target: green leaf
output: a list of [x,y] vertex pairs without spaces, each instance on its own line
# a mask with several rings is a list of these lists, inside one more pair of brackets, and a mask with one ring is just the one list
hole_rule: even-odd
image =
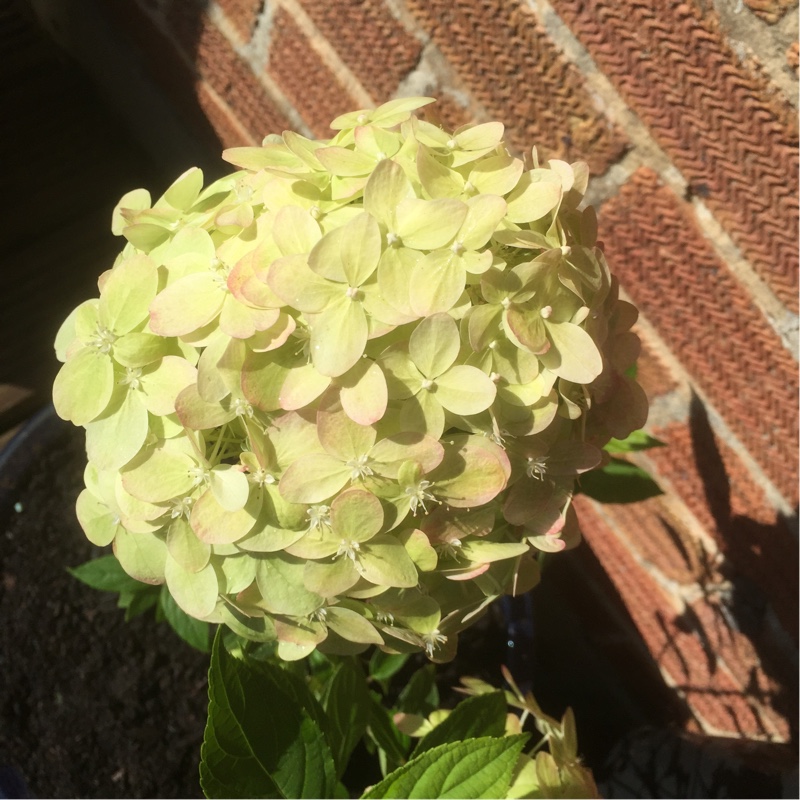
[[123,569],[116,557],[112,555],[106,555],[84,563],[75,568],[66,568],[70,574],[92,588],[103,591],[120,592],[136,592],[149,588],[128,575]]
[[404,653],[396,654],[386,653],[378,649],[376,649],[371,656],[368,669],[370,678],[380,681],[386,681],[399,672],[408,660],[410,654]]
[[351,658],[342,661],[328,682],[322,702],[330,724],[330,735],[329,739],[337,767],[337,777],[341,777],[344,772],[351,753],[365,732],[369,718],[369,694],[365,678],[361,669]]
[[495,691],[466,699],[458,704],[451,714],[421,740],[412,753],[412,758],[442,744],[483,737],[500,737],[504,736],[507,707],[504,692]]
[[396,770],[362,796],[366,800],[370,798],[503,798],[508,790],[516,763],[528,736],[515,736],[500,738],[485,737],[461,742],[447,743],[426,752]]
[[662,490],[647,472],[635,465],[620,459],[612,458],[609,464],[601,469],[585,473],[580,479],[580,491],[590,497],[602,503],[633,503],[663,494]]
[[426,716],[439,706],[439,693],[435,681],[435,669],[432,664],[428,664],[415,672],[398,697],[397,706],[399,711]]
[[610,453],[634,452],[654,448],[663,447],[667,444],[641,430],[636,430],[623,440],[613,438],[605,445],[604,449]]
[[202,652],[209,652],[210,628],[209,623],[193,618],[182,611],[173,598],[166,586],[162,586],[159,596],[159,604],[166,620],[180,638],[196,649]]
[[309,707],[313,700],[303,685],[286,672],[267,662],[241,662],[226,652],[219,631],[213,645],[209,678],[209,713],[201,752],[200,775],[201,787],[207,797],[253,798],[260,797],[330,798],[334,796],[337,783],[332,755],[324,734]]

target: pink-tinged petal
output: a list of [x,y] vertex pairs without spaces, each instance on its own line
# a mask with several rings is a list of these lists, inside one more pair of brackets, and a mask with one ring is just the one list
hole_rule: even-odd
[[421,527],[431,541],[440,543],[449,542],[455,539],[461,541],[469,537],[480,537],[489,534],[495,526],[495,508],[469,509],[454,509],[443,506],[438,506],[422,520]]
[[332,502],[330,514],[331,528],[335,534],[349,541],[365,542],[379,532],[383,524],[384,518],[383,508],[378,498],[366,491],[356,488],[352,488],[342,493]]
[[338,377],[354,366],[364,352],[368,337],[368,326],[365,312],[360,302],[343,295],[340,300],[335,301],[314,317],[310,325],[311,331],[310,343],[312,361],[321,374],[332,377]]
[[282,496],[290,503],[319,503],[333,496],[345,486],[350,479],[351,471],[342,461],[324,452],[301,457],[290,465],[280,480],[279,487]]
[[235,542],[244,537],[254,526],[259,515],[262,500],[261,493],[253,492],[245,505],[237,511],[232,512],[224,508],[216,498],[211,490],[206,490],[193,505],[190,517],[190,525],[200,541],[210,544],[227,544]]
[[168,553],[164,540],[156,535],[130,533],[120,526],[117,531],[113,544],[113,551],[125,572],[136,580],[153,585],[163,584],[165,580],[164,571]]
[[279,394],[280,407],[285,410],[296,410],[304,408],[309,405],[321,395],[330,386],[331,378],[321,375],[310,363],[288,370]]
[[184,359],[178,356],[165,356],[154,368],[145,368],[141,378],[141,398],[144,405],[150,413],[159,416],[164,416],[174,413],[176,400],[180,392],[197,381],[198,371],[194,366]]
[[257,331],[248,341],[249,348],[255,352],[267,352],[276,349],[284,344],[296,329],[296,323],[294,318],[284,312],[280,312],[274,322],[262,328],[258,327],[265,321],[266,317],[259,319],[257,326]]
[[240,302],[231,294],[227,294],[220,314],[219,327],[228,336],[242,340],[247,339],[256,332],[252,310]]
[[229,274],[227,284],[230,291],[240,302],[251,305],[257,308],[275,309],[284,305],[283,301],[278,297],[265,281],[259,279],[255,274],[253,268],[253,254],[251,253],[239,260]]
[[522,310],[512,305],[507,309],[504,319],[517,342],[532,353],[539,355],[546,353],[550,348],[550,342],[547,337],[544,321],[538,309],[528,310]]
[[210,403],[202,399],[198,392],[196,384],[192,384],[181,391],[178,395],[175,402],[175,409],[181,424],[192,430],[203,430],[218,427],[234,419],[236,415],[230,396],[216,403]]
[[227,293],[215,275],[210,272],[192,273],[172,283],[156,296],[150,305],[150,326],[153,331],[162,336],[180,336],[194,332],[216,318],[221,310]]
[[413,461],[419,464],[423,474],[430,472],[440,464],[444,457],[444,448],[437,439],[425,434],[409,432],[403,432],[386,438],[376,443],[370,452],[370,456],[375,473],[387,478],[396,479],[401,466],[405,461]]
[[484,563],[473,566],[451,570],[442,570],[440,571],[447,579],[455,581],[465,581],[470,580],[483,574],[489,569],[490,563]]
[[310,269],[304,255],[294,255],[278,259],[272,263],[268,276],[268,285],[283,302],[304,313],[318,313],[327,307],[338,298],[343,298],[347,287],[330,281],[319,276]]
[[339,399],[346,414],[354,421],[361,425],[370,425],[381,419],[385,413],[388,401],[388,393],[386,379],[379,365],[368,359],[360,359],[355,365],[337,380],[340,390]]
[[320,441],[327,452],[341,461],[346,461],[359,458],[369,453],[377,437],[376,429],[371,425],[362,425],[352,420],[334,400],[336,395],[333,389],[330,394],[326,395],[317,415],[317,429]]
[[561,510],[564,500],[560,488],[550,481],[544,481],[523,477],[512,486],[507,495],[503,507],[503,516],[511,525],[531,525],[533,533],[543,535],[552,530],[558,530],[562,522]]
[[433,491],[436,496],[452,506],[460,508],[467,508],[484,505],[493,499],[505,488],[510,468],[507,457],[500,447],[491,447],[492,443],[483,437],[464,434],[458,434],[447,438],[445,445],[445,458],[441,465],[427,476],[434,484]]

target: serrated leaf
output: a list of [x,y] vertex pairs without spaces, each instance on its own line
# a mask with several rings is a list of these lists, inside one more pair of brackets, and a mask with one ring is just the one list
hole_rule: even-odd
[[502,737],[505,730],[507,707],[505,696],[502,691],[496,691],[462,700],[451,713],[418,743],[412,754],[413,758],[439,745],[483,737]]
[[602,503],[628,503],[637,502],[663,494],[659,486],[647,472],[635,465],[620,459],[612,458],[609,464],[601,469],[592,471],[581,476],[579,487],[581,492]]
[[[334,761],[324,734],[309,707],[314,699],[289,674],[267,662],[241,662],[229,655],[222,644],[222,637],[218,632],[213,646],[209,679],[209,712],[201,754],[200,775],[201,786],[207,797],[287,797],[328,798],[334,796],[336,785]],[[280,724],[272,714],[263,713],[267,708],[280,709]]]
[[355,661],[348,659],[341,662],[327,683],[322,703],[330,724],[329,738],[337,768],[337,777],[341,777],[345,770],[351,753],[365,732],[369,717],[369,694],[365,678],[360,667]]
[[483,737],[466,741],[443,744],[424,753],[393,772],[363,795],[364,800],[371,798],[492,798],[505,797],[512,778],[514,768],[527,736],[523,735],[503,738]]

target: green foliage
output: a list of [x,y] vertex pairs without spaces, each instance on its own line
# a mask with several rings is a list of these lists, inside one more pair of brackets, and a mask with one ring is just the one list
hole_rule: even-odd
[[[127,576],[165,592],[124,587],[119,597],[130,615],[160,600],[160,612],[188,641],[205,642],[204,628],[183,618],[227,626],[238,634],[271,647],[287,663],[314,653],[355,654],[375,643],[389,655],[420,651],[436,662],[453,658],[459,633],[498,595],[530,589],[539,578],[536,555],[574,547],[581,537],[571,503],[577,477],[588,494],[613,477],[615,462],[594,478],[604,446],[634,449],[652,442],[620,442],[646,422],[646,399],[635,378],[637,311],[622,299],[596,238],[596,216],[580,206],[589,180],[587,164],[533,158],[530,170],[506,149],[499,121],[445,131],[413,113],[432,99],[406,98],[334,119],[331,139],[313,142],[293,132],[267,137],[261,147],[231,148],[222,155],[236,170],[204,188],[202,171],[190,168],[154,202],[144,189],[125,194],[112,214],[112,231],[126,241],[120,255],[98,281],[99,295],[78,305],[57,332],[55,353],[62,362],[52,393],[58,415],[86,428],[88,462],[76,514],[90,541],[110,546]],[[641,496],[643,477],[632,471],[627,478]]]
[[[384,779],[364,791],[363,797],[503,797],[597,796],[593,780],[578,758],[574,719],[569,709],[560,722],[543,713],[530,694],[522,695],[507,674],[512,691],[501,692],[484,683],[466,678],[464,691],[471,695],[451,711],[438,708],[438,694],[431,689],[432,666],[416,671],[396,703],[414,711],[403,712],[389,704],[388,696],[369,690],[361,659],[315,656],[298,665],[275,658],[253,658],[254,644],[220,632],[215,639],[209,675],[209,715],[201,756],[201,786],[208,797],[356,797],[364,786],[341,784],[345,771],[356,782],[366,770],[363,748],[355,765],[349,761],[360,740],[381,763]],[[400,730],[421,713],[427,714],[416,744]],[[532,717],[541,737],[530,751],[523,750],[530,735],[522,730],[527,717]],[[522,718],[508,711],[511,707],[522,711]]]
[[636,465],[618,458],[613,458],[602,469],[586,474],[582,479],[580,485],[581,491],[590,497],[604,503],[629,503],[641,501],[664,493],[648,473]]

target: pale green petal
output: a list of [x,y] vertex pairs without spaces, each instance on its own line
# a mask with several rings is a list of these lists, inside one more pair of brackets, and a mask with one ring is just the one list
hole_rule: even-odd
[[483,159],[473,166],[469,175],[469,182],[482,194],[504,196],[510,192],[517,184],[524,168],[523,163],[520,159],[505,155],[499,155]]
[[180,336],[191,333],[207,324],[216,318],[220,312],[226,295],[226,290],[217,277],[212,272],[200,272],[186,276],[171,284],[158,294],[150,305],[150,327],[156,333],[162,336]]
[[403,532],[397,537],[403,544],[418,569],[424,572],[430,572],[436,569],[438,561],[438,556],[436,550],[432,547],[426,534],[422,531],[418,529],[412,529]]
[[304,562],[288,555],[276,554],[266,556],[258,560],[256,577],[257,585],[263,599],[263,605],[271,614],[286,614],[296,616],[307,616],[323,605],[322,597],[306,589],[303,580]]
[[229,396],[218,403],[208,403],[201,398],[195,384],[191,384],[180,392],[175,401],[176,412],[179,420],[186,427],[192,430],[204,430],[218,427],[236,418],[236,410]]
[[409,461],[419,465],[423,474],[430,471],[440,464],[444,455],[443,447],[437,440],[431,436],[408,431],[396,434],[381,440],[375,444],[370,453],[375,473],[384,477],[396,479],[403,464]]
[[248,554],[242,553],[234,556],[226,556],[222,558],[215,559],[215,563],[222,573],[220,580],[220,590],[226,594],[231,595],[237,594],[245,590],[254,582],[258,562]]
[[377,267],[381,254],[381,235],[379,227],[374,218],[367,213],[362,213],[341,228],[342,234],[339,244],[340,248],[340,257],[345,277],[351,287],[358,287],[370,277]]
[[515,542],[497,542],[473,539],[462,543],[459,553],[472,563],[483,564],[513,558],[526,553],[529,549],[525,543]]
[[466,150],[475,150],[495,147],[503,141],[504,125],[500,122],[492,121],[479,124],[470,124],[458,129],[453,136],[459,148]]
[[331,505],[330,517],[332,532],[348,541],[366,542],[379,532],[383,524],[384,514],[380,501],[372,494],[361,489],[351,488],[339,495]]
[[524,174],[520,179],[516,187],[507,197],[508,208],[507,213],[507,220],[516,223],[522,223],[534,221],[542,218],[557,206],[561,198],[562,189],[560,180],[556,174],[550,170],[544,169],[534,169]]
[[166,543],[170,556],[185,570],[192,573],[200,572],[208,563],[211,555],[211,549],[210,545],[199,540],[184,516],[179,516],[171,522],[167,534]]
[[411,320],[421,316],[412,310],[410,298],[412,270],[421,257],[418,252],[404,248],[388,248],[383,252],[378,267],[377,276],[379,289],[385,302]]
[[401,166],[390,159],[385,159],[377,164],[364,189],[364,209],[385,226],[393,227],[395,218],[395,209],[406,198],[414,198],[414,193],[412,187]]
[[172,207],[181,211],[188,211],[198,198],[203,185],[203,173],[198,167],[192,167],[179,176],[165,192],[163,198]]
[[546,352],[551,346],[546,334],[545,322],[541,315],[539,309],[523,310],[511,305],[504,316],[504,321],[507,325],[506,331],[511,333],[515,341],[532,353],[540,355]]
[[506,203],[501,197],[490,195],[480,195],[467,200],[468,211],[465,219],[457,235],[457,241],[468,250],[477,250],[486,245],[506,213]]
[[297,255],[279,259],[273,262],[268,275],[269,286],[284,302],[296,309],[305,313],[318,313],[335,301],[345,297],[347,287],[340,283],[336,283],[320,276],[310,269],[305,256]]
[[361,176],[369,174],[376,163],[375,159],[368,155],[357,151],[353,151],[343,147],[332,146],[321,148],[315,152],[318,159],[331,174],[342,177]]
[[147,209],[151,208],[151,198],[150,194],[146,189],[140,188],[128,192],[121,197],[114,209],[112,213],[111,231],[116,236],[122,235],[123,229],[129,224],[122,214],[122,210],[131,210],[135,211]]
[[94,348],[82,348],[62,366],[55,379],[53,389],[53,402],[58,416],[77,425],[85,425],[100,415],[107,406],[111,398],[114,387],[114,372],[112,360],[109,356]]
[[468,334],[471,347],[477,352],[481,351],[490,346],[493,342],[497,342],[501,333],[500,324],[502,313],[502,306],[485,304],[486,305],[473,306],[468,313]]
[[400,420],[402,430],[423,433],[427,434],[435,439],[439,439],[444,431],[445,421],[444,411],[441,404],[436,398],[436,392],[422,389],[417,395],[404,402],[401,407]]
[[326,376],[335,377],[341,375],[351,368],[364,353],[368,336],[368,328],[366,316],[362,304],[345,296],[341,300],[337,301],[315,316],[311,324],[311,338],[310,342],[312,361],[319,372]]
[[362,615],[348,608],[337,606],[330,606],[325,609],[325,621],[329,628],[337,633],[348,641],[367,644],[383,644],[384,640],[372,624]]
[[287,501],[293,503],[320,503],[338,492],[349,481],[351,471],[342,461],[327,454],[310,454],[295,461],[286,471],[280,481],[280,492]]
[[378,535],[361,546],[355,565],[358,571],[366,580],[375,585],[402,588],[411,588],[417,586],[419,579],[416,567],[402,543],[393,537],[386,535]]
[[148,253],[168,241],[170,231],[161,225],[147,222],[142,222],[125,226],[122,231],[122,235],[136,248],[146,253]]
[[143,367],[169,354],[172,345],[169,340],[155,334],[142,332],[131,332],[120,337],[114,342],[112,351],[114,360],[122,366],[133,368]]
[[276,360],[274,352],[261,353],[249,352],[244,360],[242,375],[242,391],[247,400],[256,408],[268,413],[281,408],[281,390],[292,367],[296,363],[291,356]]
[[156,448],[139,456],[121,470],[124,489],[135,497],[150,503],[162,503],[184,495],[191,490],[195,482],[191,471],[197,467],[197,461],[185,454],[172,449]]
[[219,464],[212,469],[209,476],[209,486],[215,498],[222,508],[230,512],[236,512],[243,508],[249,499],[250,485],[245,474],[237,466],[229,464]]
[[280,408],[287,410],[296,410],[304,408],[313,402],[327,389],[331,382],[331,378],[319,373],[312,364],[305,364],[288,370],[279,392],[279,400]]
[[433,198],[455,198],[460,196],[464,189],[464,178],[457,172],[449,168],[439,161],[429,148],[424,146],[419,147],[416,160],[416,164],[421,184],[429,195]]
[[553,343],[553,347],[541,359],[544,366],[560,377],[575,383],[588,384],[601,374],[603,366],[601,355],[591,336],[578,326],[568,322],[556,323],[545,320],[548,335]]
[[338,558],[330,562],[324,561],[308,561],[305,566],[303,576],[305,588],[325,598],[341,596],[357,583],[360,577],[352,561],[347,558]]
[[86,445],[87,457],[102,470],[117,470],[131,460],[143,446],[148,433],[148,415],[139,392],[118,385],[109,404],[101,416],[86,425]]
[[150,367],[143,370],[141,377],[141,400],[148,411],[157,416],[165,416],[175,412],[175,402],[181,391],[195,383],[198,373],[197,369],[182,357],[167,355],[154,368]]
[[317,417],[317,430],[320,442],[327,452],[341,461],[356,459],[367,454],[375,443],[377,435],[375,427],[370,425],[363,425],[354,421],[339,408],[335,406],[328,408],[320,408]]
[[466,415],[477,414],[490,406],[496,397],[496,387],[493,381],[484,373],[474,367],[458,364],[436,379],[436,399],[447,410],[459,415]]
[[78,496],[76,506],[76,514],[79,522],[88,540],[97,546],[104,547],[112,542],[120,528],[120,522],[116,513],[85,488]]
[[392,347],[381,354],[379,361],[386,377],[389,398],[402,400],[413,396],[420,391],[424,377],[416,366],[407,352],[399,347]]
[[253,492],[244,507],[236,511],[228,511],[220,505],[212,491],[208,490],[200,496],[193,506],[190,517],[190,523],[199,540],[213,545],[234,543],[247,535],[254,526],[261,510],[262,499],[260,493]]
[[212,564],[208,564],[197,572],[186,571],[172,556],[166,558],[165,575],[167,586],[176,603],[187,615],[200,619],[207,617],[215,610],[219,593],[219,585],[216,572]]
[[126,573],[137,580],[150,584],[162,584],[165,579],[165,565],[167,557],[167,549],[165,543],[158,535],[150,534],[138,534],[130,533],[123,528],[119,528],[113,543],[113,551]]
[[200,356],[197,366],[195,379],[199,396],[206,402],[215,403],[225,398],[231,391],[218,367],[223,354],[228,346],[230,338],[218,330],[212,337]]
[[283,551],[303,537],[306,533],[301,530],[291,530],[276,528],[268,525],[262,526],[256,525],[254,530],[236,542],[236,546],[244,551],[258,553],[267,553]]
[[343,409],[349,418],[361,425],[371,425],[381,419],[385,413],[388,401],[388,393],[386,379],[379,365],[373,361],[364,358],[359,360],[354,366],[338,379],[337,383],[341,386],[339,396]]
[[444,313],[436,313],[422,320],[414,330],[409,339],[409,355],[419,370],[426,378],[433,379],[440,375],[451,367],[457,358],[461,344],[458,328],[452,317]]
[[297,206],[286,206],[279,211],[275,218],[273,229],[273,238],[283,256],[287,256],[308,254],[321,237],[321,231],[319,225],[309,212]]
[[407,198],[398,205],[396,212],[397,228],[394,232],[400,236],[404,246],[420,250],[431,250],[443,247],[451,242],[463,223],[467,213],[467,206],[459,200],[446,198],[428,201],[415,198]]
[[453,308],[458,301],[466,285],[466,274],[460,261],[451,250],[436,250],[426,255],[416,263],[411,274],[409,295],[411,307],[417,316],[426,316],[439,312],[446,312]]

